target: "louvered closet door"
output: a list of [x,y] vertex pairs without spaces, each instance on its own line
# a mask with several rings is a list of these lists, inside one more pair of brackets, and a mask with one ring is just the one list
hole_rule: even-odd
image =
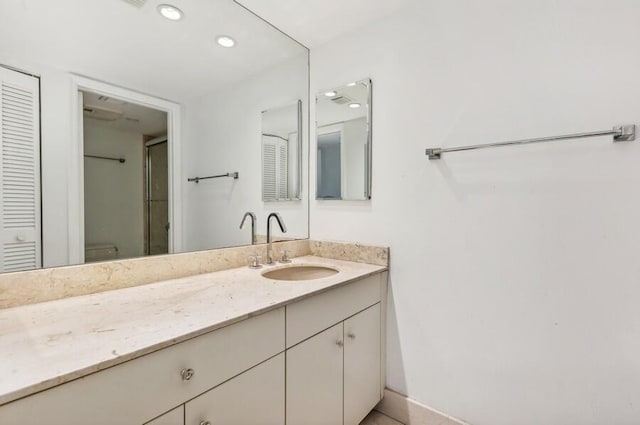
[[262,146],[263,150],[262,169],[263,177],[262,175],[263,193],[263,201],[272,201],[277,199],[277,148],[275,142],[270,140],[265,139]]
[[263,164],[262,168],[263,174],[263,201],[270,201],[288,199],[288,151],[286,142],[278,139],[264,138],[263,143]]
[[0,67],[0,238],[2,245],[0,252],[0,271],[7,272],[33,269],[41,266],[40,205],[40,169],[39,88],[38,79]]

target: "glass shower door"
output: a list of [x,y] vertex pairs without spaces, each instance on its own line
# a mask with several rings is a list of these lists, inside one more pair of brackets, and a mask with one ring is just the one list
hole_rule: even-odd
[[146,207],[147,215],[146,219],[147,225],[146,233],[147,235],[147,255],[155,255],[168,253],[168,233],[169,229],[168,208],[168,161],[167,140],[146,145],[146,159],[147,203]]

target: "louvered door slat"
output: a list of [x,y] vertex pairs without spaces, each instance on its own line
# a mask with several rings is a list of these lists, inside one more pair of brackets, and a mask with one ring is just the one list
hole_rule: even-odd
[[[30,125],[29,121],[26,115],[27,110],[25,109],[21,109],[22,112],[25,112],[25,114],[17,114],[19,113],[9,115],[5,115],[2,119],[3,122],[19,124],[22,124],[28,126]],[[5,106],[9,106],[5,103],[4,104]]]
[[3,271],[18,271],[32,269],[41,266],[40,214],[39,121],[39,92],[37,79],[17,72],[0,68],[0,225],[0,233],[2,237],[2,247],[0,262]]
[[288,160],[287,145],[282,141],[284,143],[280,143],[278,147],[278,167],[277,171],[278,177],[278,199],[288,199],[288,183],[287,176],[288,164]]
[[263,200],[268,201],[275,200],[277,195],[276,174],[276,145],[266,140],[263,144]]
[[34,103],[29,99],[16,94],[9,90],[5,90],[4,96],[8,103],[10,103],[18,107],[22,106],[30,110]]
[[3,258],[2,265],[3,271],[8,272],[27,270],[33,268],[33,259],[39,255],[37,253],[38,249],[35,241],[30,242],[16,243],[5,243],[3,246]]

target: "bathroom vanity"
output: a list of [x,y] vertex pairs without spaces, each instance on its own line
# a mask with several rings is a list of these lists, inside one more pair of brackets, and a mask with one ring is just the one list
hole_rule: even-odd
[[254,270],[244,267],[83,296],[0,310],[0,345],[4,357],[0,367],[0,424],[151,424],[155,425],[276,424],[358,424],[382,397],[384,386],[385,307],[387,287],[387,267],[305,255],[277,268],[288,268],[308,265],[338,270],[334,275],[306,280],[273,280],[261,274],[274,268]]

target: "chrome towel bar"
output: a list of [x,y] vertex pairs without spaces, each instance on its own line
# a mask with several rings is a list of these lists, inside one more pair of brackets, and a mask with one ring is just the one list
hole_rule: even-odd
[[231,177],[234,179],[238,179],[239,177],[239,173],[237,172],[230,172],[225,174],[217,175],[202,177],[188,178],[188,182],[192,182],[199,183],[200,180],[212,179],[217,178]]
[[121,163],[125,163],[126,162],[125,158],[121,158],[107,157],[103,156],[91,155],[85,154],[84,157],[88,158],[101,159],[115,161],[117,161]]
[[430,148],[426,149],[426,154],[430,160],[440,159],[443,153],[446,153],[479,149],[528,144],[574,139],[612,135],[614,142],[631,141],[635,140],[635,125],[616,126],[611,130],[600,131],[565,135],[512,141],[492,143],[488,144],[463,146],[448,148]]

